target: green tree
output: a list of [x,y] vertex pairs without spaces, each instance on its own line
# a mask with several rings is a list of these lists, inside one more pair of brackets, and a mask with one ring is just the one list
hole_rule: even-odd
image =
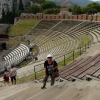
[[68,11],[71,12],[72,12],[73,9],[72,8],[68,8]]
[[27,3],[26,8],[32,5],[30,3],[29,1],[28,4]]
[[76,5],[74,5],[73,10],[72,9],[73,14],[78,14],[82,13],[81,8],[80,6]]
[[13,12],[11,11],[9,11],[9,8],[6,14],[6,17],[5,22],[8,23],[13,24],[14,22]]
[[2,12],[2,20],[1,18],[3,24],[4,22],[5,24],[5,12],[3,7]]
[[37,0],[37,2],[41,4],[45,2],[45,0]]
[[22,1],[23,0],[19,0],[19,5],[18,10],[20,10],[24,11],[24,7]]
[[20,16],[23,11],[21,10],[16,10],[15,15],[16,13],[16,17],[20,17]]
[[56,14],[60,12],[61,11],[57,8],[53,8],[51,9],[47,9],[45,10],[45,14]]
[[94,2],[89,4],[86,6],[86,12],[90,13],[88,14],[96,13],[100,11],[100,7],[99,3]]
[[28,13],[34,13],[35,14],[40,12],[41,11],[40,6],[36,5],[31,5],[33,6],[29,6],[25,12]]
[[55,3],[50,1],[47,1],[45,2],[41,5],[43,9],[54,8],[56,8],[56,4]]
[[15,16],[15,12],[14,1],[13,3],[13,9],[12,10],[13,14],[13,18],[15,18],[16,14]]
[[87,13],[86,5],[85,7],[81,7],[82,14],[83,13]]

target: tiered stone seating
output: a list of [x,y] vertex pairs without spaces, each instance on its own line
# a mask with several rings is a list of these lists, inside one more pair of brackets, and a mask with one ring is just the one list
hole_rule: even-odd
[[24,44],[20,44],[19,46],[12,50],[13,51],[8,52],[8,54],[4,55],[3,58],[5,60],[5,64],[1,66],[3,67],[1,68],[0,72],[4,71],[4,68],[7,67],[11,66],[12,64],[16,65],[23,61],[26,57],[27,55],[28,57],[29,52],[29,48],[25,45]]
[[70,29],[71,28],[77,25],[83,21],[79,21],[69,20],[64,20],[62,21],[52,29],[55,31],[59,31],[63,32]]
[[[60,21],[56,24],[49,27],[49,29],[50,30],[48,30],[41,34],[41,35],[36,32],[35,36],[33,33],[33,37],[35,37],[35,39],[33,39],[33,43],[37,45],[38,46],[40,51],[38,57],[39,59],[44,57],[48,54],[46,53],[50,53],[50,51],[53,55],[57,56],[55,55],[61,54],[59,55],[64,54],[68,52],[69,51],[74,49],[72,48],[76,48],[78,45],[78,41],[77,36],[71,36],[73,35],[69,36],[68,34],[68,36],[64,33],[52,30],[56,27],[59,26],[58,28],[58,30],[60,26],[59,24],[63,22],[65,23],[64,25],[64,27],[67,21],[70,25],[70,27],[73,26],[73,27],[78,24],[82,22],[80,21],[70,21],[72,20],[68,21],[68,20],[66,21]],[[37,27],[41,22],[42,24],[42,21],[36,26],[34,27],[38,28]],[[74,25],[71,23],[75,22]],[[43,29],[43,27],[40,28]],[[64,49],[61,49],[62,47]],[[46,23],[47,25],[47,20]],[[48,25],[49,26],[49,22]],[[61,51],[59,50],[63,50]],[[61,52],[63,51],[63,53]],[[44,24],[43,25],[44,27]]]
[[[81,35],[86,35],[87,37],[87,34],[90,34],[90,36],[88,35],[91,39],[91,36],[95,42],[96,40],[96,39],[95,35],[88,33],[90,32],[96,28],[99,27],[99,23],[93,23],[95,22],[90,23],[89,21],[81,21],[69,20],[65,20],[61,21],[55,20],[53,23],[53,20],[41,20],[35,27],[34,29],[33,27],[34,32],[33,33],[33,38],[31,35],[31,41],[39,47],[40,51],[39,55],[37,56],[40,58],[42,58],[46,56],[46,54],[51,52],[52,50],[53,55],[61,54],[67,53],[67,52],[76,48],[80,45],[81,41],[85,41],[82,37],[81,39],[79,38],[83,36]],[[63,48],[63,53],[59,50],[57,50],[61,48]],[[61,41],[62,46],[58,44],[60,44],[60,43]],[[39,32],[40,30],[41,32],[41,34],[39,34]],[[65,38],[66,36],[64,35],[67,35],[67,38]],[[70,42],[68,44],[68,41],[72,41]],[[66,43],[67,45],[65,45],[65,41]],[[66,50],[64,47],[66,46]],[[42,29],[44,31],[41,31]],[[41,56],[41,57],[38,56],[42,55]],[[71,47],[70,45],[71,42]],[[69,27],[70,25],[70,29]],[[84,40],[81,40],[82,39]],[[53,48],[55,49],[52,49]]]
[[46,31],[48,30],[46,29],[42,29],[34,28],[30,31],[31,32],[27,34],[37,36],[42,34]]
[[[99,31],[96,29],[90,32],[92,33],[89,34],[93,34],[97,37],[97,41],[96,42],[100,42],[100,31]],[[93,42],[95,43],[95,41]]]
[[[65,36],[63,37],[63,34],[62,35],[59,35],[49,40],[49,41],[46,42],[46,43],[38,47],[40,48],[40,53],[44,52],[45,51],[53,48],[55,47],[58,46],[64,43],[64,42],[68,42],[69,40],[67,36]],[[42,49],[42,48],[44,48]],[[43,50],[43,49],[45,49]]]
[[35,27],[35,28],[42,29],[49,29],[59,22],[61,20],[41,20],[39,24],[36,26]]
[[[71,32],[67,31],[67,34],[76,34],[80,36],[81,35],[89,34],[89,32],[91,36],[92,35],[94,39],[94,43],[98,41],[97,36],[96,35],[98,34],[91,34],[91,32],[95,30],[99,27],[99,23],[93,23],[95,22],[92,23],[88,22],[84,22],[82,26],[81,25],[77,27],[73,30],[71,30],[69,31]],[[94,37],[94,35],[95,35],[95,36]]]
[[[46,23],[43,23],[43,27],[42,28],[42,22],[41,22],[34,28],[35,30],[33,34],[33,37],[35,37],[35,38],[31,38],[32,42],[38,46],[40,51],[39,52],[38,56],[37,56],[38,58],[38,62],[39,60],[41,61],[45,59],[46,59],[47,54],[50,53],[54,56],[54,58],[61,56],[68,53],[69,51],[73,51],[74,49],[78,47],[81,41],[85,41],[85,39],[81,40],[80,37],[87,35],[90,32],[97,28],[96,24],[98,24],[99,27],[99,24],[97,23],[91,23],[87,21],[85,22],[86,21],[81,21],[77,22],[77,21],[73,21],[69,20],[67,24],[67,21],[60,21],[55,24],[55,25],[50,24],[50,27],[46,28],[44,28],[45,24],[47,25],[47,20]],[[63,26],[63,24],[60,24],[64,22],[65,22],[64,25],[68,24],[72,25],[75,22],[76,22],[73,26],[72,28],[70,27],[70,29],[67,29],[67,26],[65,31],[65,26]],[[59,59],[57,59],[57,62],[61,62],[64,58],[63,57]],[[40,35],[37,30],[38,30],[38,27],[39,29],[40,30],[38,31],[43,30],[41,33]],[[72,79],[72,78],[72,74],[68,79],[67,77],[65,78],[69,80]],[[94,39],[94,37],[91,32],[92,39],[93,37]],[[66,56],[66,58],[70,56],[70,54]],[[62,27],[61,29],[60,27],[60,25],[62,25]],[[73,75],[73,78],[77,77],[76,76],[74,77]],[[41,26],[41,29],[39,27],[40,27]],[[44,31],[45,29],[45,32],[43,32]],[[40,23],[40,26],[39,25]],[[49,27],[49,24],[48,25]],[[57,29],[59,30],[56,30]]]
[[85,77],[91,77],[91,78],[95,77],[95,78],[99,79],[100,73],[99,74],[100,70],[100,66],[99,68],[100,60],[100,54],[97,55],[93,57],[88,57],[85,59],[82,58],[78,60],[76,60],[71,63],[60,69],[60,77],[66,79],[64,80],[69,80],[70,81],[74,79],[75,80],[83,80],[87,78]]

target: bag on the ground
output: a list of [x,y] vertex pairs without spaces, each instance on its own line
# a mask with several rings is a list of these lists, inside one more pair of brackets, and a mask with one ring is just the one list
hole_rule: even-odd
[[55,71],[53,71],[52,75],[54,78],[59,77],[59,71],[57,67]]

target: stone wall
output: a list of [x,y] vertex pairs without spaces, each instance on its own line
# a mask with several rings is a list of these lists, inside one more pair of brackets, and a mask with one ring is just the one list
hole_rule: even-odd
[[43,14],[45,15],[41,14],[40,15],[38,14],[28,14],[22,13],[20,17],[20,19],[42,19],[47,20],[45,19],[50,20],[58,19],[56,20],[61,19],[59,20],[63,19],[67,19],[80,20],[91,20],[91,17],[93,21],[100,21],[100,15],[88,15],[84,14],[78,15],[70,15],[72,16],[66,15],[49,15]]

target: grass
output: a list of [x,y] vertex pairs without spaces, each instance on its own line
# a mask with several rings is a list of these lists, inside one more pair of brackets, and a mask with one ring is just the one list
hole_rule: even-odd
[[37,24],[39,21],[40,20],[33,20],[35,19],[31,20],[32,19],[28,20],[30,19],[27,20],[26,18],[25,20],[21,20],[15,25],[10,27],[8,34],[11,35],[16,35],[14,36],[19,35],[21,36],[24,35],[31,30],[33,26]]
[[34,80],[34,74],[30,74],[32,75],[21,77],[23,78],[17,78],[17,83],[19,84],[23,83]]
[[9,39],[8,43],[10,47],[15,47],[19,42],[20,44],[20,40],[16,39]]
[[89,43],[90,39],[87,35],[83,35],[85,36],[80,37],[81,42],[80,46],[83,47],[84,47],[85,43],[87,47],[88,45],[88,41]]
[[93,79],[91,78],[86,78],[87,81],[91,81]]
[[[21,77],[23,78],[17,78],[17,82],[18,84],[23,83],[30,81],[32,81],[36,79],[34,77],[36,76],[34,74],[30,74],[32,75]],[[42,71],[38,73],[37,72],[36,77],[37,79],[43,76],[44,75],[44,71]]]
[[31,62],[33,60],[31,59],[27,59],[23,61],[18,65],[19,67],[20,68],[21,68],[25,66]]

